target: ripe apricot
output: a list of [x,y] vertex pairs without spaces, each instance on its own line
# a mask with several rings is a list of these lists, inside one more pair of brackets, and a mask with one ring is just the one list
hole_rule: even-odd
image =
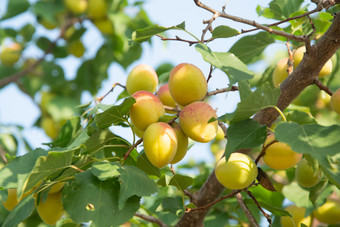
[[[265,154],[263,157],[265,164],[274,169],[278,169],[278,170],[291,168],[292,167],[296,165],[301,159],[303,154],[302,153],[298,153],[293,151],[288,144],[280,142],[276,142],[271,145],[265,150]],[[274,140],[274,134],[272,134],[267,137],[265,144],[267,144]]]
[[65,182],[59,182],[55,184],[50,188],[49,193],[50,194],[56,193],[61,191],[65,184]]
[[[303,58],[305,51],[306,53],[306,48],[305,46],[301,46],[295,51],[293,56],[294,62],[294,67],[297,67],[299,63],[300,63]],[[321,70],[318,77],[321,78],[325,77],[326,76],[332,72],[333,65],[331,59],[329,59],[325,64]]]
[[336,90],[331,97],[330,102],[330,104],[332,108],[336,113],[340,114],[340,88]]
[[322,176],[322,172],[320,168],[317,169],[317,171],[314,171],[313,167],[310,165],[306,159],[302,159],[298,164],[296,168],[295,175],[296,180],[298,183],[300,185],[304,187],[312,187],[314,186],[321,180]]
[[114,33],[113,25],[111,21],[107,18],[101,18],[103,19],[94,20],[94,22],[93,22],[96,27],[104,34],[111,35]]
[[67,9],[73,13],[76,14],[81,14],[85,12],[87,8],[87,0],[64,0],[64,3]]
[[215,138],[217,133],[218,127],[218,123],[219,122],[215,121],[208,123],[211,118],[217,118],[216,112],[212,108],[209,104],[202,102],[197,101],[190,104],[184,107],[181,111],[179,115],[179,122],[182,129],[187,136],[195,141],[205,143],[210,141]]
[[176,134],[178,146],[177,147],[176,153],[173,159],[170,163],[173,164],[177,163],[183,159],[187,152],[188,146],[188,138],[182,130],[177,122],[174,122],[172,126],[173,129]]
[[288,77],[288,58],[283,58],[277,63],[272,75],[272,78],[274,86],[277,87],[281,84],[280,83]]
[[258,173],[257,167],[253,159],[247,155],[240,153],[232,153],[227,162],[225,158],[219,160],[215,169],[215,174],[219,182],[225,187],[232,190],[237,190],[245,188],[251,184],[256,178]]
[[[167,82],[166,84],[162,85],[158,90],[156,94],[159,99],[160,99],[163,104],[164,105],[170,107],[175,107],[176,105],[176,103],[172,97],[169,90],[169,86]],[[174,113],[174,111],[165,111],[169,113]]]
[[144,150],[147,157],[152,164],[156,167],[161,168],[168,164],[172,161],[175,156],[178,144],[177,141],[177,137],[175,132],[169,124],[162,122],[158,122],[154,123],[147,127],[146,131],[144,132],[143,139]]
[[45,201],[41,200],[37,207],[37,210],[40,217],[45,223],[51,225],[55,225],[58,220],[63,216],[64,212],[61,199],[63,193],[59,192],[57,193],[48,194],[48,195]]
[[142,131],[146,130],[147,126],[158,121],[160,117],[162,117],[165,113],[164,107],[160,100],[154,95],[152,93],[145,91],[138,91],[131,96],[134,97],[136,101],[132,106],[130,110],[130,116],[131,120],[135,127]]
[[281,224],[282,227],[297,227],[301,225],[301,223],[306,224],[304,225],[310,226],[311,222],[311,218],[310,216],[306,217],[304,217],[305,215],[306,209],[302,207],[298,207],[295,205],[291,205],[284,209],[287,211],[292,215],[292,217],[286,216],[282,216],[280,220]]
[[21,53],[22,47],[20,44],[16,43],[13,43],[8,46],[3,48],[0,54],[0,60],[3,65],[6,65],[11,66],[19,60]]
[[156,91],[158,84],[158,79],[157,75],[155,71],[151,66],[145,64],[141,64],[132,69],[127,78],[126,84],[126,88],[129,94],[131,95],[138,91],[147,91],[152,93]]
[[88,3],[88,8],[87,12],[89,17],[95,19],[103,18],[106,16],[108,7],[108,4],[106,0],[89,0]]
[[40,123],[41,128],[43,128],[47,136],[48,136],[52,139],[56,139],[59,133],[60,128],[58,124],[51,118],[53,117],[47,116],[43,116]]
[[184,106],[196,101],[202,100],[205,96],[207,91],[207,82],[201,70],[197,67],[191,64],[183,63],[178,65],[170,71],[169,84],[169,90],[171,95],[176,102],[181,105]]
[[335,199],[328,198],[326,202],[322,206],[318,207],[318,209],[313,212],[315,218],[324,223],[331,224],[336,224],[340,222],[340,202],[337,200],[333,200]]

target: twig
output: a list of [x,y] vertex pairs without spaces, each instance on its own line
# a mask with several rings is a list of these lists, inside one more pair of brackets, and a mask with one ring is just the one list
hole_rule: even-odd
[[258,164],[259,160],[263,157],[267,148],[273,144],[279,141],[275,140],[274,140],[265,145],[263,145],[263,147],[260,153],[257,158],[256,157],[255,163]]
[[228,19],[245,24],[247,24],[258,28],[274,34],[288,38],[291,40],[294,40],[300,42],[305,42],[309,39],[308,38],[307,36],[299,36],[295,35],[282,31],[276,30],[264,25],[260,24],[255,21],[253,21],[242,18],[224,13],[211,8],[200,1],[198,0],[194,0],[194,1],[197,6],[202,8],[210,12],[219,17],[227,18]]
[[316,30],[315,26],[312,20],[309,15],[307,17],[311,25],[313,30],[308,36],[310,38],[314,33],[315,35]]
[[160,220],[152,216],[150,216],[138,213],[135,213],[135,216],[147,221],[157,224],[162,227],[167,227],[167,225]]
[[197,200],[195,194],[194,194],[189,191],[185,189],[184,191],[183,189],[183,193],[189,197],[190,198],[190,202],[194,204],[198,203],[197,202]]
[[313,81],[315,85],[316,85],[321,89],[319,90],[324,90],[325,92],[331,96],[333,95],[333,93],[326,85],[322,84],[322,82],[318,79],[314,79],[314,81]]
[[237,91],[238,89],[238,87],[236,86],[232,86],[231,88],[227,87],[229,88],[216,89],[215,91],[207,92],[206,96],[205,97],[211,96],[221,93],[223,93],[231,91]]
[[227,195],[221,197],[221,198],[214,201],[210,203],[205,205],[205,206],[193,208],[188,210],[187,212],[197,211],[198,210],[207,209],[212,206],[225,199],[228,198],[232,197],[239,193],[242,190],[236,190],[238,191],[233,191],[233,192]]
[[175,106],[177,107],[172,107],[164,105],[163,105],[165,110],[177,112],[180,112],[181,111],[179,107]]
[[209,81],[212,77],[213,65],[210,65],[210,69],[209,74],[207,80],[207,84]]
[[206,28],[203,30],[201,38],[201,43],[205,42],[204,41],[204,37],[207,31],[210,30],[212,33],[212,26],[211,26],[214,20],[218,17],[219,17],[219,14],[218,13],[214,13],[214,14],[211,18],[211,19],[204,21],[203,20],[203,24],[208,24]]
[[96,103],[100,103],[109,93],[113,92],[114,88],[117,86],[119,86],[125,89],[127,88],[125,86],[120,84],[121,83],[114,83],[112,87],[105,95],[101,97],[96,99],[95,101]]
[[241,194],[239,193],[238,192],[235,196],[242,210],[243,210],[247,217],[251,225],[251,226],[258,227],[259,227],[259,226],[256,220],[249,209],[244,202],[244,201]]
[[138,145],[142,143],[143,139],[142,137],[141,139],[139,139],[136,143],[132,145],[124,155],[123,158],[123,160],[126,160],[133,149],[137,147]]
[[288,65],[287,70],[289,76],[293,71],[293,54],[289,46],[289,40],[288,38],[286,44],[289,56],[289,59],[287,63]]
[[270,226],[272,223],[270,216],[262,209],[262,208],[259,204],[255,197],[252,194],[249,190],[245,189],[244,192],[245,190],[248,195],[255,203],[259,209],[265,217],[267,220]]
[[224,6],[222,6],[222,12],[225,13],[226,5],[227,7],[228,0],[226,0],[226,4],[225,2]]
[[56,45],[56,44],[61,37],[62,39],[62,37],[68,28],[74,23],[80,20],[77,19],[76,21],[73,17],[72,19],[68,20],[64,26],[60,29],[60,33],[58,37],[52,42],[51,43],[45,51],[43,55],[36,61],[25,69],[10,76],[3,78],[5,79],[0,80],[0,88],[18,80],[19,79],[35,69],[40,63],[44,61],[45,57],[53,50]]
[[[191,45],[199,43],[198,41],[194,41],[183,39],[177,36],[174,36],[177,38],[167,38],[157,34],[156,36],[161,38],[162,41],[179,41],[186,42],[190,45],[188,46],[193,46]],[[205,40],[204,42],[205,42],[209,40]]]

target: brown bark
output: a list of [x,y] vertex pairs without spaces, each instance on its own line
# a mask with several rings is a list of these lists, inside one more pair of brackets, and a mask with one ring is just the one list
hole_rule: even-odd
[[[277,105],[283,111],[307,86],[311,85],[318,75],[324,64],[333,56],[340,46],[340,11],[334,16],[334,21],[328,30],[316,44],[308,48],[307,47],[307,52],[299,65],[287,79],[283,81],[280,87],[282,92]],[[197,199],[197,206],[203,206],[217,199],[222,193],[224,189],[222,185],[217,180],[213,171],[212,173],[200,190],[196,195]],[[203,226],[203,222],[206,214],[208,213],[209,209],[199,210],[186,213],[180,219],[176,226],[181,227],[198,227]],[[262,124],[271,125],[278,116],[277,111],[271,108],[258,112],[254,118]],[[336,0],[337,4],[340,0]]]

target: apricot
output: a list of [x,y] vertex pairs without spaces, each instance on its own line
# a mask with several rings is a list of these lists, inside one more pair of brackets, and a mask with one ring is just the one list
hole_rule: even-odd
[[299,227],[302,223],[306,225],[306,226],[310,226],[311,222],[311,217],[309,216],[305,218],[304,216],[305,216],[306,209],[302,207],[298,207],[295,205],[291,205],[284,209],[287,211],[292,215],[292,217],[286,216],[282,216],[280,220],[281,224],[282,227]]
[[87,0],[64,0],[64,3],[67,9],[73,13],[76,14],[81,14],[85,12],[87,8]]
[[37,210],[40,217],[45,223],[51,225],[55,225],[58,220],[63,216],[64,212],[61,199],[63,193],[59,192],[57,193],[48,194],[48,195],[45,201],[41,200],[37,207]]
[[314,213],[314,217],[320,221],[321,222],[328,224],[336,224],[340,222],[340,201],[329,198],[328,198],[326,202],[322,206],[318,207],[319,208],[312,213]]
[[162,122],[154,123],[147,127],[146,131],[144,132],[143,139],[144,150],[147,157],[152,164],[157,167],[161,168],[168,164],[172,161],[175,156],[177,149],[178,145],[177,138],[176,134],[172,127],[166,123]]
[[298,164],[296,168],[295,175],[296,180],[298,183],[300,185],[304,187],[312,187],[316,185],[321,179],[323,174],[320,168],[317,169],[317,171],[314,171],[313,167],[310,165],[306,159],[302,159]]
[[165,113],[164,107],[160,100],[154,95],[151,93],[147,91],[138,91],[131,96],[134,97],[136,101],[132,106],[130,110],[130,116],[131,120],[135,127],[142,131],[145,131],[147,127],[148,126],[153,123],[158,122],[159,118],[163,116]]
[[141,64],[132,69],[127,78],[126,84],[126,88],[129,94],[131,95],[138,91],[147,91],[152,93],[156,91],[158,84],[158,79],[157,75],[155,71],[151,66],[145,64]]
[[48,136],[52,139],[56,139],[59,133],[60,128],[58,124],[51,118],[53,117],[47,116],[43,116],[40,123],[41,128],[43,128],[47,136]]
[[255,181],[258,173],[258,170],[254,160],[247,155],[240,153],[232,153],[227,162],[225,158],[219,160],[215,169],[215,174],[219,182],[225,187],[232,190],[237,190],[245,188]]
[[331,97],[330,102],[330,104],[332,108],[336,113],[340,114],[340,88],[336,90]]
[[71,42],[67,45],[68,52],[74,56],[79,58],[82,57],[85,51],[85,48],[83,44],[80,40],[76,40]]
[[273,72],[272,77],[273,83],[275,87],[278,87],[282,81],[286,79],[288,76],[288,58],[283,58],[277,63]]
[[98,29],[98,30],[104,34],[111,35],[114,33],[113,25],[111,21],[107,18],[101,18],[103,19],[94,20],[94,24]]
[[106,16],[108,7],[108,4],[106,0],[89,0],[88,3],[88,8],[87,12],[89,17],[95,19],[103,18]]
[[183,159],[187,152],[189,142],[187,137],[180,127],[180,125],[176,122],[174,122],[172,126],[173,129],[176,135],[177,139],[178,146],[177,147],[176,153],[173,159],[170,163],[170,164],[174,164],[177,163]]
[[[164,105],[170,107],[176,107],[176,103],[172,97],[170,93],[168,83],[161,85],[156,94],[159,99],[160,99],[163,104]],[[174,111],[165,111],[168,113],[177,113]]]
[[3,204],[6,209],[10,211],[14,209],[14,208],[18,203],[19,202],[17,198],[17,189],[15,188],[11,188],[13,189],[8,189],[8,193],[6,201],[2,201]]
[[179,115],[179,122],[182,129],[187,136],[193,140],[204,143],[208,142],[214,139],[216,136],[218,128],[218,123],[216,120],[212,122],[208,123],[211,118],[217,118],[216,112],[212,108],[209,104],[202,102],[197,101],[190,104],[184,107],[181,111]]
[[215,139],[217,142],[220,141],[224,140],[225,139],[225,135],[223,129],[219,126],[218,125],[218,129]]
[[[265,150],[265,154],[263,157],[265,164],[274,169],[278,169],[278,170],[291,168],[292,167],[296,165],[301,159],[303,154],[301,153],[294,152],[288,144],[280,142],[276,142],[271,145]],[[272,134],[267,137],[265,144],[267,144],[274,140],[274,134]]]
[[16,43],[13,43],[8,46],[3,48],[0,54],[0,60],[3,65],[11,66],[19,60],[21,53],[22,47],[20,44]]
[[38,20],[40,24],[46,28],[46,29],[50,30],[55,29],[58,25],[57,23],[49,21],[49,20],[43,18]]
[[59,182],[55,184],[50,188],[49,193],[50,194],[56,193],[61,191],[65,184],[65,182]]
[[205,97],[207,90],[207,82],[202,71],[197,67],[191,64],[183,63],[178,65],[170,71],[169,84],[169,90],[172,97],[177,103],[183,106],[187,105],[193,102],[201,100]]
[[[295,51],[293,57],[294,63],[294,67],[297,67],[299,63],[300,63],[303,58],[305,51],[306,53],[306,48],[305,46],[301,46]],[[329,59],[325,64],[321,70],[318,76],[320,78],[322,78],[326,76],[332,72],[333,65],[331,59]]]

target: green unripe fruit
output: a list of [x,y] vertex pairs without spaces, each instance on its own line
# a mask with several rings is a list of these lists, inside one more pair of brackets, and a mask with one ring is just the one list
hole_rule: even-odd
[[78,58],[82,57],[85,51],[85,48],[83,44],[80,40],[75,40],[68,44],[68,52],[76,57],[78,57]]
[[64,3],[67,9],[73,13],[76,14],[81,14],[85,12],[87,8],[87,0],[64,0]]
[[313,168],[308,162],[306,159],[302,159],[298,164],[296,168],[295,174],[296,180],[298,183],[300,185],[304,187],[312,187],[316,185],[321,179],[322,177],[322,173],[321,169],[317,169],[316,173]]
[[177,141],[177,137],[175,131],[166,123],[162,122],[158,122],[152,124],[148,126],[144,133],[143,138],[144,151],[149,161],[156,167],[161,168],[165,166],[171,162],[175,156],[178,144]]
[[201,70],[195,66],[187,63],[183,63],[176,66],[170,73],[169,82],[168,81],[170,94],[177,103],[183,106],[187,105],[193,102],[202,100],[205,96],[207,91],[207,82]]
[[252,159],[247,155],[240,153],[232,153],[227,161],[223,158],[219,160],[215,169],[215,174],[218,181],[225,187],[232,190],[239,190],[248,187],[252,183],[253,183],[257,176],[258,170],[256,165],[253,159]]
[[147,91],[152,93],[156,91],[158,84],[158,79],[157,75],[155,71],[151,66],[144,64],[140,64],[135,67],[129,74],[127,78],[126,84],[126,88],[129,94],[131,95],[138,91]]
[[202,102],[193,102],[182,109],[179,115],[179,122],[182,129],[187,136],[193,140],[204,143],[208,142],[214,139],[216,136],[218,128],[218,123],[216,120],[212,122],[208,123],[211,118],[217,119],[216,113],[209,104]]

